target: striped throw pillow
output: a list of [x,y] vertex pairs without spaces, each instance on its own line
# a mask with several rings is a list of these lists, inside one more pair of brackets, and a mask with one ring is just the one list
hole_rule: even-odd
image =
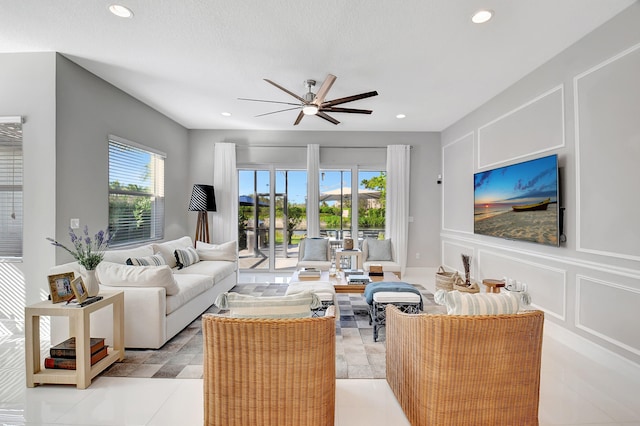
[[516,296],[509,293],[478,293],[472,294],[456,291],[451,291],[439,290],[435,296],[435,301],[440,304],[446,306],[448,315],[489,315],[514,314],[518,312],[519,308],[519,302]]
[[127,265],[136,266],[159,266],[167,264],[163,256],[159,254],[155,255],[137,258],[129,258],[125,261]]
[[224,293],[219,295],[215,302],[216,306],[222,309],[228,309],[231,317],[240,318],[302,318],[311,316],[311,309],[315,309],[321,307],[321,302],[317,295],[309,290],[301,293],[284,296],[254,296],[241,294],[233,292]]
[[181,269],[187,267],[200,261],[199,257],[196,251],[193,247],[189,247],[182,249],[176,249],[174,252],[178,268]]

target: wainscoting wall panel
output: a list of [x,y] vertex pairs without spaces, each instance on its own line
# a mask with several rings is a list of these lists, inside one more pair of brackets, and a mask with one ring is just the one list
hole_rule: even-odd
[[640,73],[640,43],[616,56],[574,77],[576,134],[577,212],[577,250],[581,251],[640,261],[640,222],[633,213],[640,207],[636,194],[640,175],[638,160],[640,156],[640,121],[638,117],[638,105],[640,97],[640,85],[637,80]]
[[528,260],[525,256],[514,257],[483,249],[478,249],[478,280],[489,278],[501,279],[505,277],[516,280],[527,284],[534,305],[549,314],[563,321],[566,321],[566,270]]
[[473,175],[474,133],[472,132],[443,147],[442,152],[443,175],[442,218],[442,228],[446,230],[473,233],[473,215],[468,212],[473,212],[474,195],[473,188]]
[[564,120],[564,87],[560,85],[542,94],[528,102],[482,126],[478,130],[478,168],[480,169],[515,160],[524,157],[563,147],[565,143]]
[[463,273],[464,269],[461,255],[464,254],[472,256],[471,273],[472,277],[476,277],[477,275],[476,271],[477,259],[475,259],[475,251],[473,246],[465,245],[444,240],[442,242],[442,265],[449,270],[456,270]]
[[[640,356],[640,334],[637,329],[640,323],[640,314],[638,310],[640,303],[640,290],[629,286],[582,275],[577,275],[576,284],[577,288],[576,309],[576,327]],[[603,309],[602,300],[606,300],[612,309]]]

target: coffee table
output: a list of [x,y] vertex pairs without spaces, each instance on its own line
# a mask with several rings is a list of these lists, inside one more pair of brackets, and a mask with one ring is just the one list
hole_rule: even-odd
[[[298,271],[295,271],[291,279],[291,282],[302,281],[302,282],[311,281],[320,281],[333,283],[336,293],[364,293],[366,284],[348,284],[344,277],[344,273],[339,271],[335,276],[330,276],[329,271],[321,271],[320,277],[298,277]],[[384,272],[382,277],[372,277],[372,282],[381,281],[393,281],[395,282],[399,281],[398,277],[392,272]]]

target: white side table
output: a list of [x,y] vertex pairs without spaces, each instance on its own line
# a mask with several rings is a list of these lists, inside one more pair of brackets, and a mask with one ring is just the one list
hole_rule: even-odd
[[[113,363],[124,359],[124,291],[116,292],[103,292],[99,294],[103,299],[83,307],[68,305],[64,303],[54,304],[50,301],[44,301],[25,307],[25,339],[26,361],[26,375],[27,387],[33,387],[37,384],[75,384],[78,389],[85,389],[91,384],[91,380]],[[52,369],[43,369],[40,353],[40,316],[65,316],[69,318],[69,336],[76,336],[76,370]],[[92,366],[90,348],[90,314],[109,305],[113,305],[113,347],[109,349],[107,356]]]
[[347,250],[343,249],[336,249],[336,264],[337,266],[341,265],[341,257],[348,257],[355,256],[357,260],[357,265],[355,269],[362,269],[363,265],[362,252],[360,249]]

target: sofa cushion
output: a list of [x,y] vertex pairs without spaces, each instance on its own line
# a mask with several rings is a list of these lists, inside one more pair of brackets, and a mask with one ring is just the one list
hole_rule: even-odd
[[464,293],[466,292],[438,290],[434,298],[435,302],[446,307],[448,315],[489,315],[514,314],[518,312],[519,308],[519,299],[510,293]]
[[328,240],[323,238],[309,238],[305,240],[304,251],[304,255],[302,259],[304,261],[327,261]]
[[154,255],[150,256],[136,258],[136,257],[127,258],[126,263],[127,265],[136,266],[157,266],[166,265],[166,262],[163,256],[159,254]]
[[179,269],[182,269],[189,266],[194,264],[200,261],[199,257],[196,251],[193,247],[188,247],[181,249],[176,249],[174,253],[177,265]]
[[166,313],[167,315],[177,310],[181,307],[209,289],[213,287],[213,277],[204,275],[194,274],[175,274],[175,280],[179,289],[178,293],[167,297],[166,300]]
[[388,239],[384,240],[368,239],[367,242],[368,250],[368,254],[367,261],[392,261],[391,244],[391,240]]
[[298,318],[311,316],[311,309],[315,309],[321,307],[321,302],[317,295],[310,291],[305,291],[301,293],[284,296],[255,296],[247,295],[231,292],[220,294],[214,303],[221,309],[229,309],[231,317],[240,318]]
[[174,254],[176,249],[183,249],[189,247],[194,247],[191,239],[188,235],[179,239],[169,241],[162,243],[156,243],[152,244],[153,249],[154,253],[158,253],[162,254],[166,261],[168,265],[172,268],[177,267],[177,262]]
[[220,282],[228,276],[236,271],[238,265],[234,262],[222,261],[208,261],[204,260],[185,268],[173,271],[176,278],[180,275],[185,274],[196,274],[212,276],[214,280],[214,284]]
[[132,266],[102,261],[96,269],[96,275],[100,283],[108,286],[119,287],[165,287],[167,295],[173,295],[178,293],[179,289],[172,272],[168,265],[156,266]]
[[126,264],[127,259],[132,258],[139,258],[151,256],[155,253],[151,244],[148,244],[143,246],[134,248],[115,250],[108,250],[104,252],[104,256],[103,261],[122,264]]
[[210,244],[199,241],[196,242],[196,250],[201,260],[218,261],[237,261],[237,243],[235,240],[219,244]]

